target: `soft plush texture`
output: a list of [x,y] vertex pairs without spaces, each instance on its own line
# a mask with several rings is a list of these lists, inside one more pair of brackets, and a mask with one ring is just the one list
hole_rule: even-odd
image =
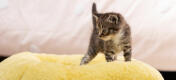
[[100,54],[93,60],[90,64],[82,66],[79,65],[82,55],[64,55],[44,54],[38,54],[27,52],[23,52],[25,53],[20,53],[12,56],[0,63],[0,80],[164,80],[159,72],[155,69],[149,65],[142,62],[134,59],[130,62],[124,62],[122,57],[117,59],[119,60],[118,61],[110,62],[109,63],[105,62],[104,56]]

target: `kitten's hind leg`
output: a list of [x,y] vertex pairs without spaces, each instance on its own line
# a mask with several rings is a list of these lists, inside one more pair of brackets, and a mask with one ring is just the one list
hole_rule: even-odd
[[90,48],[87,53],[88,54],[84,54],[86,55],[82,58],[80,65],[83,65],[88,63],[99,53],[92,48]]
[[125,61],[131,61],[131,46],[125,46],[127,47],[123,47],[125,48],[123,49]]

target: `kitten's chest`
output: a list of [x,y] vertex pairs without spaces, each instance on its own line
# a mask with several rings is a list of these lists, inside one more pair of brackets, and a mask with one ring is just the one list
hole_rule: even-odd
[[120,33],[115,34],[114,38],[112,40],[114,45],[119,46],[121,42],[121,39],[123,35],[122,32],[118,32]]
[[122,35],[123,37],[122,33],[118,33],[120,34],[116,34],[113,39],[113,45],[112,43],[114,51],[117,53],[121,52],[122,51],[121,40]]
[[114,51],[116,53],[117,53],[121,52],[122,48],[121,47],[121,38],[122,34],[116,34],[112,40],[106,43],[105,49],[107,50]]

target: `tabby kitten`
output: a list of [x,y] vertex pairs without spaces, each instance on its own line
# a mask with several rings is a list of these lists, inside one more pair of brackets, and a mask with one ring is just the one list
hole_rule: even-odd
[[121,14],[112,12],[110,13],[98,13],[96,9],[96,5],[94,2],[92,8],[93,27],[93,31],[91,37],[90,42],[87,53],[82,59],[81,63],[79,64],[81,65],[89,63],[99,52],[105,53],[104,54],[107,62],[110,62],[116,60],[116,55],[122,51],[124,52],[124,55],[125,61],[130,61],[131,59],[131,33],[129,25],[127,23]]

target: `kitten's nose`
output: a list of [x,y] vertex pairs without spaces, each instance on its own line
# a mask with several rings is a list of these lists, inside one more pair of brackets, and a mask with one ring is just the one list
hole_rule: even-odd
[[98,38],[101,39],[103,38],[103,35],[99,35]]
[[98,35],[97,38],[101,39],[102,35]]
[[103,35],[98,36],[101,37],[103,37]]

